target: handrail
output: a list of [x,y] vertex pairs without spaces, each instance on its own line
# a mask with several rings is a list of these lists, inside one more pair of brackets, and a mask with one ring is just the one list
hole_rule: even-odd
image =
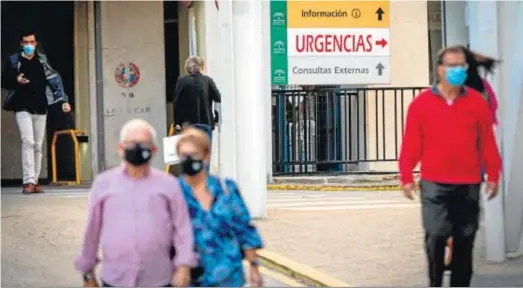
[[[68,130],[60,130],[54,132],[51,146],[52,168],[52,183],[55,184],[80,185],[80,171],[79,148],[79,144],[77,136],[83,136],[88,134],[83,130],[66,129]],[[75,167],[75,181],[57,181],[57,173],[56,150],[56,146],[57,138],[62,135],[70,135],[73,141],[74,145]]]
[[[395,167],[393,162],[398,161],[399,154],[404,131],[407,108],[411,101],[422,91],[429,87],[355,87],[349,88],[316,86],[305,89],[297,85],[289,85],[272,90],[272,136],[273,175],[307,175],[326,173],[330,174],[368,172],[365,163],[390,163],[382,167]],[[387,168],[392,173],[396,168]]]

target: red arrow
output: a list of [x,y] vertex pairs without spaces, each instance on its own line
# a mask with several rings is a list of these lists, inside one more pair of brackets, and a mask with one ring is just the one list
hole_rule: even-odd
[[375,44],[382,47],[383,49],[388,43],[383,37],[382,39],[375,42]]

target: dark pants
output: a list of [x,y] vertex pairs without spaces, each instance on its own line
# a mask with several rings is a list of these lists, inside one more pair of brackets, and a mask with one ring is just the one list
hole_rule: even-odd
[[[103,288],[104,287],[115,287],[115,286],[107,284],[107,283],[102,281]],[[161,286],[164,287],[174,287],[170,284],[166,284],[168,285]]]
[[453,236],[452,272],[450,286],[455,287],[469,287],[473,272],[473,254],[474,242],[479,222],[479,204],[480,184],[458,185],[421,181],[422,217],[425,234],[425,247],[427,255],[430,287],[441,287],[445,268],[444,257],[446,242],[449,236]]

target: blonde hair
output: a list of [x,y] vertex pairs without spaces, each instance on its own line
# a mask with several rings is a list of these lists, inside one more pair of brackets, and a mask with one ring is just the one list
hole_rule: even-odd
[[194,145],[206,153],[210,152],[210,141],[209,137],[205,132],[200,129],[193,127],[183,128],[180,139],[177,143],[176,147],[176,151],[179,152],[181,145],[188,142]]
[[197,56],[190,56],[186,59],[184,67],[187,73],[191,74],[195,74],[199,72],[201,72],[204,62],[205,61],[201,58]]

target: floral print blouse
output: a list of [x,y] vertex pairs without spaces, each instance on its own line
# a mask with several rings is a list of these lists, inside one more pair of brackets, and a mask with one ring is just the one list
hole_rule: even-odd
[[[199,266],[203,268],[203,274],[195,281],[194,286],[217,287],[242,287],[245,283],[243,265],[242,250],[263,248],[262,240],[255,227],[251,222],[251,216],[241,196],[239,189],[235,182],[229,179],[222,181],[217,177],[209,175],[207,179],[207,187],[213,199],[213,203],[208,211],[203,208],[193,194],[190,186],[181,176],[179,179],[185,199],[187,203],[194,231],[195,249],[199,257]],[[228,187],[224,191],[222,183]]]

